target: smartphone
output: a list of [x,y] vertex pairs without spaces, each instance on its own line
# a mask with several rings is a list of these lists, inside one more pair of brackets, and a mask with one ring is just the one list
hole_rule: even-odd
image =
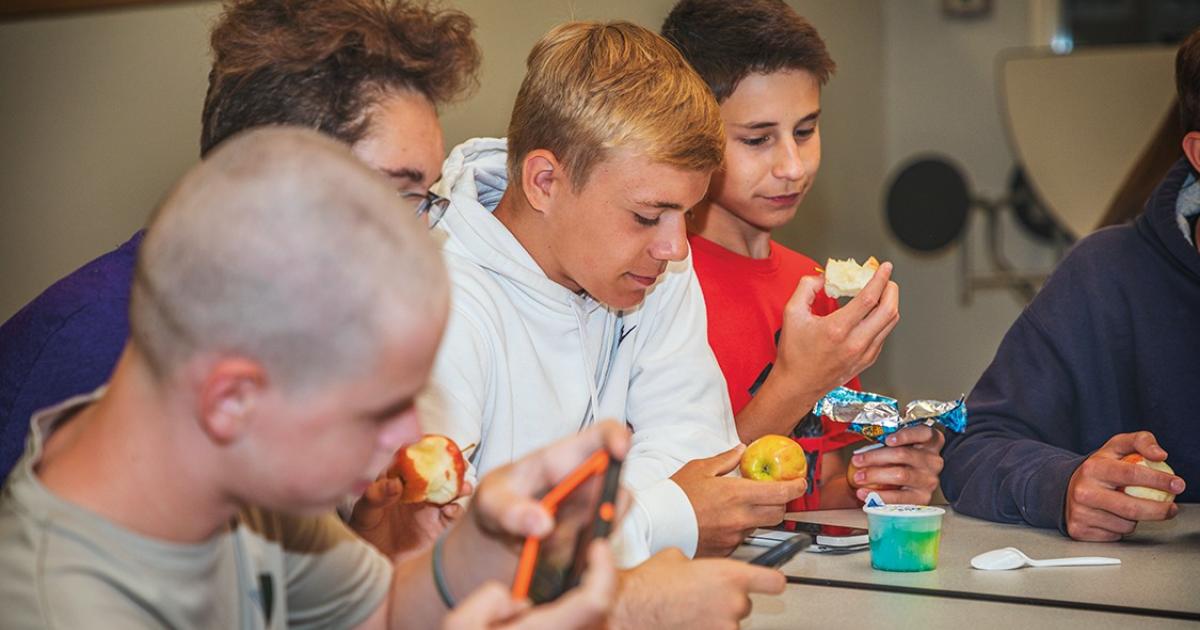
[[544,538],[529,537],[524,543],[512,589],[513,597],[517,599],[529,598],[535,605],[552,601],[577,585],[586,566],[586,551],[592,539],[608,537],[615,519],[621,460],[611,457],[607,451],[599,450],[542,497],[541,503],[555,519],[555,528]]
[[861,528],[847,527],[790,520],[786,520],[772,528],[761,528],[754,531],[746,540],[746,544],[761,546],[771,546],[780,541],[788,539],[794,534],[800,532],[813,536],[815,544],[820,547],[833,548],[849,548],[863,546],[869,544],[868,530]]
[[778,567],[812,544],[813,538],[809,534],[801,533],[792,533],[789,538],[778,543],[766,551],[751,560],[749,564],[774,568]]

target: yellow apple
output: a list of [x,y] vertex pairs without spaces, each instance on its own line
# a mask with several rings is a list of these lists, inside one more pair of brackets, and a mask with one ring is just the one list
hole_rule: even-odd
[[[1139,486],[1130,486],[1124,488],[1125,495],[1162,502],[1174,501],[1175,495],[1158,489]],[[1163,461],[1156,462],[1145,459],[1142,455],[1135,453],[1124,456],[1121,461],[1147,467],[1168,474],[1174,474],[1173,469]]]
[[797,442],[788,437],[780,435],[766,435],[754,441],[745,449],[740,462],[740,469],[744,478],[759,480],[791,480],[804,477],[807,472],[807,459],[804,451]]

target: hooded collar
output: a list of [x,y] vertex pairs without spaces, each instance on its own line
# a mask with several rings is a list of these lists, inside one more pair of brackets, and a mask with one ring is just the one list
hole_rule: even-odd
[[1182,158],[1174,164],[1149,199],[1145,211],[1136,219],[1136,229],[1165,257],[1192,276],[1195,281],[1200,282],[1200,252],[1184,235],[1180,228],[1179,221],[1180,212],[1177,206],[1180,196],[1189,180],[1196,178],[1196,173],[1186,158]]
[[604,305],[585,294],[578,294],[550,279],[507,227],[492,214],[508,186],[507,165],[507,141],[501,138],[479,138],[466,141],[453,149],[443,166],[443,173],[437,192],[451,200],[446,215],[436,228],[447,234],[446,251],[451,254],[461,256],[517,285],[523,292],[551,310],[575,317],[579,313],[588,314]]

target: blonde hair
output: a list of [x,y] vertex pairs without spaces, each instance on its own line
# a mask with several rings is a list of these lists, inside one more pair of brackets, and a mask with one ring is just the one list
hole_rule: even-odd
[[721,166],[725,140],[719,108],[709,88],[669,42],[647,29],[625,21],[607,22],[570,22],[555,27],[534,46],[527,59],[527,71],[516,100],[508,130],[510,182],[519,185],[524,156],[536,149],[548,149],[563,163],[575,189],[583,188],[593,167],[604,160],[610,150],[627,147],[656,161],[687,170],[710,171]]

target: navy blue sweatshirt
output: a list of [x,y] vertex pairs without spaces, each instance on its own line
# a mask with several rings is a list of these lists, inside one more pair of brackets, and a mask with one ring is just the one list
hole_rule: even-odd
[[90,262],[53,285],[0,326],[0,482],[6,477],[23,452],[33,413],[75,395],[91,392],[108,380],[129,335],[128,314],[130,293],[137,251],[144,232],[139,231],[126,243]]
[[944,451],[945,466],[941,477],[944,493],[959,512],[996,521],[1020,523],[1065,531],[1064,505],[1069,478],[1085,458],[1117,433],[1151,430],[1168,454],[1168,462],[1189,485],[1178,501],[1200,500],[1200,308],[1200,253],[1185,237],[1176,219],[1176,199],[1192,169],[1185,159],[1175,165],[1150,197],[1145,211],[1131,224],[1101,230],[1078,242],[1005,336],[993,361],[969,396],[969,426],[965,434],[951,438]]

